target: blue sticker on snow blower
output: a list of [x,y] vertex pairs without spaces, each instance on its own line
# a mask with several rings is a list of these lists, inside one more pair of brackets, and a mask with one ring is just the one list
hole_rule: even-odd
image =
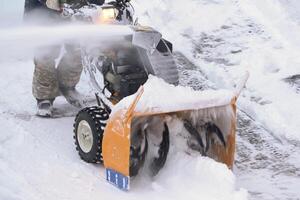
[[129,190],[129,182],[130,178],[119,173],[114,170],[110,169],[106,169],[106,180],[117,187],[122,190],[127,191]]

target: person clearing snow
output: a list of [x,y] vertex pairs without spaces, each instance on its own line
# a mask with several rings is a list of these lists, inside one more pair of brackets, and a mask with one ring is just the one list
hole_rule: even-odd
[[[37,49],[35,54],[34,61],[35,67],[32,87],[33,95],[37,101],[37,116],[51,117],[53,113],[53,103],[56,97],[62,94],[70,104],[80,108],[84,106],[84,101],[80,98],[80,94],[76,91],[76,86],[80,79],[82,68],[80,49],[79,45],[73,44],[56,45],[43,47]],[[61,25],[69,24],[68,16],[72,14],[72,10],[80,7],[86,4],[86,1],[78,0],[25,0],[24,18],[25,24],[40,25],[44,25],[49,26],[58,24]],[[101,5],[105,2],[101,0],[97,0],[97,4]]]

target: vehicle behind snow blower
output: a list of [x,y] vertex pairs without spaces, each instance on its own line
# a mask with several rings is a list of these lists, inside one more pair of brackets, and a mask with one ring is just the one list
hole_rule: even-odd
[[[91,83],[98,92],[95,96],[99,105],[82,109],[76,116],[74,126],[74,136],[76,147],[81,158],[88,163],[103,163],[106,169],[106,180],[123,190],[129,190],[130,184],[130,177],[136,176],[144,165],[146,158],[150,157],[149,172],[155,176],[166,163],[173,136],[183,136],[187,146],[194,151],[224,163],[230,168],[233,166],[235,147],[236,109],[235,103],[242,87],[238,88],[236,92],[224,91],[197,92],[190,89],[178,86],[179,78],[177,67],[172,54],[172,44],[163,38],[161,34],[150,27],[144,27],[133,21],[133,9],[129,0],[118,0],[99,6],[91,4],[77,11],[75,18],[98,24],[113,24],[127,26],[132,30],[132,34],[127,35],[120,39],[99,44],[88,45],[82,48],[82,55],[85,72],[89,75]],[[149,151],[153,144],[157,151],[154,155],[150,155]],[[175,133],[172,128],[175,124],[182,128]],[[87,17],[83,11],[88,9],[92,11]],[[244,86],[246,79],[239,85]],[[152,136],[158,140],[151,140]]]

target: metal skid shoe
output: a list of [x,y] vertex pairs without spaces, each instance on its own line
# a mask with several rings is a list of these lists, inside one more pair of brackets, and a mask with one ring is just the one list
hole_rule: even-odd
[[106,180],[113,185],[120,189],[124,191],[129,191],[130,187],[130,177],[128,176],[122,175],[124,174],[119,173],[116,171],[115,170],[106,168]]

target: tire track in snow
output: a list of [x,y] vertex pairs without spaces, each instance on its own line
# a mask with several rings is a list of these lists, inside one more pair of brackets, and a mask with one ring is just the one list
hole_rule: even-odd
[[237,148],[237,153],[235,165],[236,169],[235,170],[238,178],[238,182],[248,189],[251,195],[251,199],[299,199],[299,195],[298,191],[291,188],[290,190],[289,185],[297,185],[297,183],[300,179],[300,167],[299,163],[295,163],[291,160],[298,157],[296,152],[300,152],[300,146],[296,144],[292,144],[290,141],[284,140],[280,140],[272,135],[273,134],[261,126],[259,122],[253,120],[243,111],[238,111]]

